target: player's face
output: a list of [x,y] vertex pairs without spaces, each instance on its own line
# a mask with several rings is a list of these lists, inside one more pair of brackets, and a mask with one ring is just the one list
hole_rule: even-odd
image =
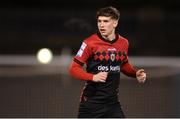
[[97,24],[99,31],[100,32],[102,36],[108,37],[110,35],[115,33],[115,29],[118,23],[118,21],[114,19],[110,18],[112,17],[99,16],[97,20]]

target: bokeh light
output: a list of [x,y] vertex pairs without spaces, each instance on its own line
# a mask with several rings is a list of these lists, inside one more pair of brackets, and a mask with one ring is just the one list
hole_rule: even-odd
[[53,54],[51,50],[47,48],[43,48],[39,50],[37,54],[37,58],[39,62],[43,64],[47,64],[51,62],[53,57]]

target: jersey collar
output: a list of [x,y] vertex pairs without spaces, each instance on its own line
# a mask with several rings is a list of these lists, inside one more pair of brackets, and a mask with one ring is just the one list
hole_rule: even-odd
[[111,40],[113,41],[106,40],[106,39],[102,37],[102,35],[98,32],[97,34],[100,39],[111,44],[115,43],[119,38],[119,35],[117,34],[115,34],[115,39]]

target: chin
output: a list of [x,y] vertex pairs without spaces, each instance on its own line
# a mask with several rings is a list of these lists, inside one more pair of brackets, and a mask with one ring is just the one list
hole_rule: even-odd
[[106,37],[109,36],[105,33],[101,33],[102,36]]

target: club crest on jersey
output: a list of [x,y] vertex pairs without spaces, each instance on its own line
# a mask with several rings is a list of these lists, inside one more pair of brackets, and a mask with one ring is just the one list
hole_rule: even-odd
[[111,61],[114,61],[115,59],[115,54],[112,53],[110,56]]

